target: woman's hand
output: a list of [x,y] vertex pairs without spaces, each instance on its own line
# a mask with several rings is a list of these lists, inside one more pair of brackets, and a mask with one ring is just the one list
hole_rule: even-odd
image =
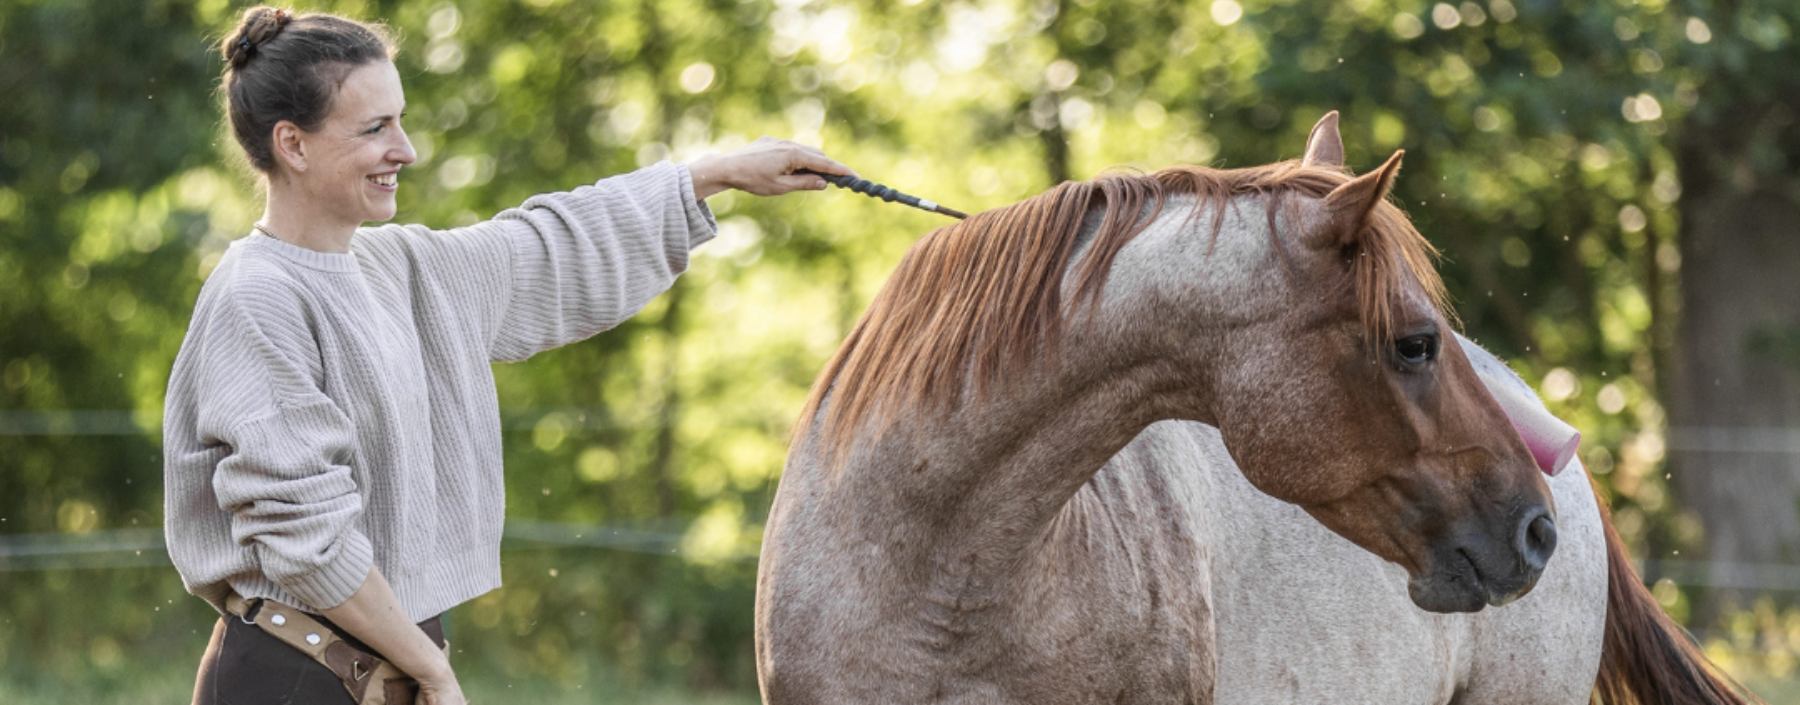
[[789,141],[764,137],[734,153],[704,157],[689,165],[696,197],[701,200],[729,188],[735,188],[760,196],[774,196],[798,190],[820,190],[826,188],[825,180],[816,175],[795,173],[803,169],[822,173],[855,176],[855,172],[814,148]]
[[439,648],[425,632],[414,624],[402,609],[388,582],[378,568],[371,568],[360,587],[340,605],[323,610],[324,616],[361,640],[390,661],[394,667],[418,681],[420,685],[419,702],[428,705],[467,705],[445,650]]
[[467,705],[467,700],[461,691],[459,683],[447,665],[440,674],[429,677],[418,677],[419,687],[417,702],[421,705]]

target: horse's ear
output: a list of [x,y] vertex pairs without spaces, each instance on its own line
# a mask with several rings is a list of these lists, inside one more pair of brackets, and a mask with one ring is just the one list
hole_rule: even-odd
[[1324,115],[1315,125],[1310,132],[1302,162],[1302,166],[1318,166],[1340,168],[1344,165],[1344,151],[1339,129],[1339,112],[1333,110]]
[[1357,177],[1337,187],[1323,198],[1324,222],[1307,241],[1316,248],[1339,247],[1354,244],[1365,230],[1370,213],[1388,195],[1401,164],[1405,150],[1397,150],[1383,165],[1375,170]]

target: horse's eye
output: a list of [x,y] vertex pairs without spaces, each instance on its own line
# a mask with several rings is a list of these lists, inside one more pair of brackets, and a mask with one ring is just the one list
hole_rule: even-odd
[[1395,352],[1400,361],[1413,366],[1422,365],[1434,359],[1438,351],[1438,339],[1436,335],[1428,334],[1410,336],[1397,340],[1395,344]]

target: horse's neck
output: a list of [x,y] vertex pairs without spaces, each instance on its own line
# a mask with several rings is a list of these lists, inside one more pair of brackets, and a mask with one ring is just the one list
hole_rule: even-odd
[[[1266,233],[1222,231],[1213,254],[1207,233],[1192,226],[1211,218],[1188,219],[1188,208],[1171,208],[1118,254],[1091,328],[1084,327],[1085,312],[1070,317],[1070,328],[1055,355],[1034,371],[1006,377],[981,396],[968,395],[949,413],[910,412],[883,422],[887,429],[880,442],[857,446],[840,470],[838,500],[858,505],[866,530],[905,534],[922,569],[975,574],[1009,565],[1032,547],[1068,500],[1112,457],[1153,421],[1169,418],[1201,419],[1212,381],[1206,369],[1176,361],[1166,348],[1179,341],[1188,360],[1209,355],[1207,335],[1192,328],[1180,329],[1164,315],[1157,277],[1184,276],[1203,282],[1212,300],[1197,308],[1226,311],[1235,300],[1245,300],[1258,270],[1267,266]],[[1204,328],[1214,323],[1203,314],[1178,324]],[[1221,327],[1236,324],[1236,319],[1217,321]]]

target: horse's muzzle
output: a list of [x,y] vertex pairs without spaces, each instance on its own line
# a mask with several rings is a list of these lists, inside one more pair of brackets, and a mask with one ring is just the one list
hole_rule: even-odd
[[1432,551],[1432,564],[1427,572],[1411,576],[1408,586],[1410,599],[1421,609],[1441,613],[1477,611],[1486,606],[1504,606],[1529,592],[1540,577],[1556,547],[1557,536],[1554,518],[1544,506],[1532,506],[1514,523],[1505,540],[1496,540],[1492,532],[1476,530],[1450,531],[1450,540],[1440,542]]

